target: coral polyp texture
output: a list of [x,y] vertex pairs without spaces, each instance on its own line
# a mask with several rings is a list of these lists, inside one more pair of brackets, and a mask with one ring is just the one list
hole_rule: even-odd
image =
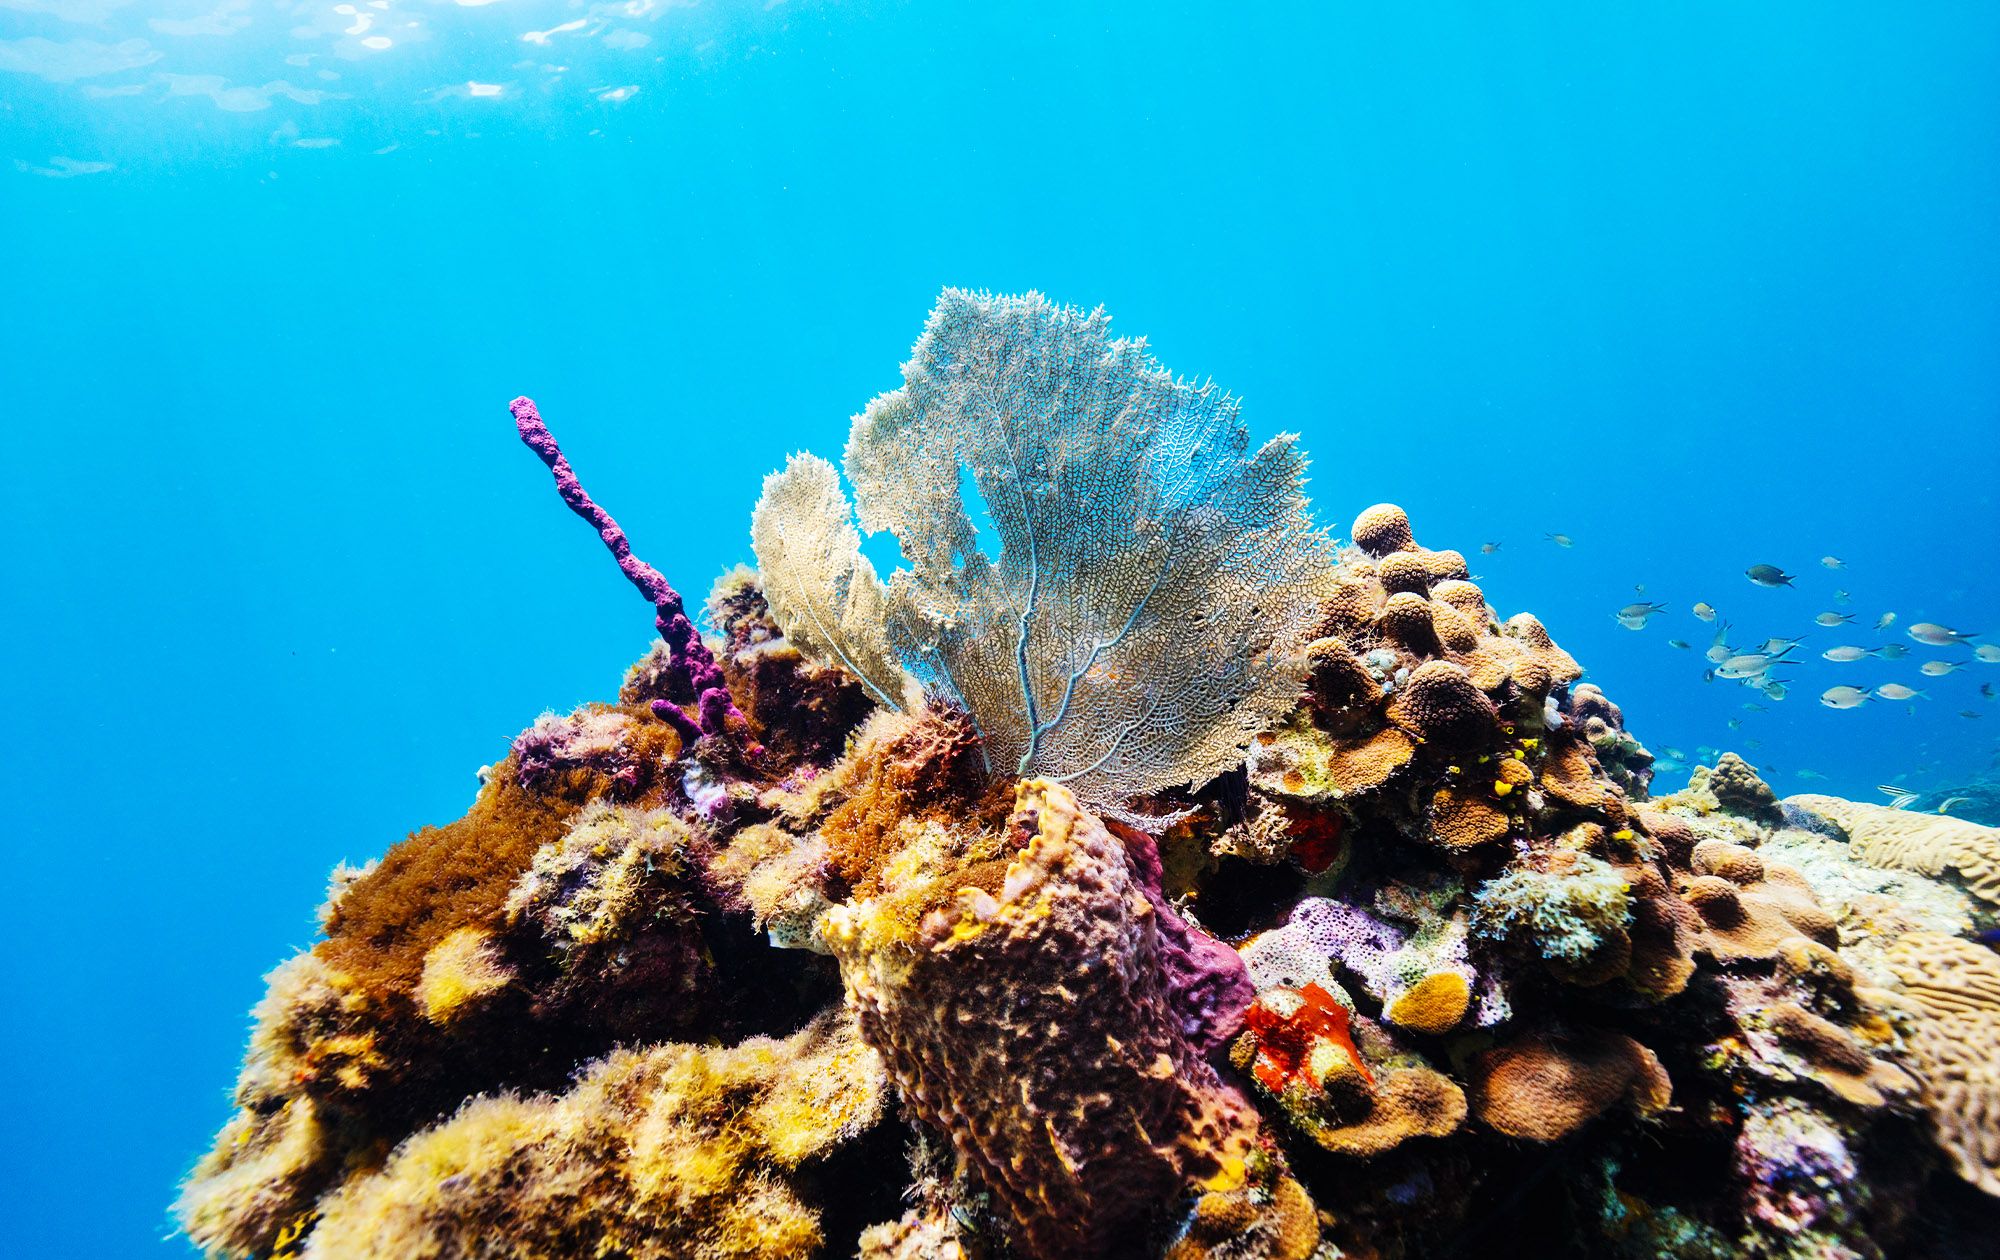
[[[1098,312],[948,290],[894,387],[854,418],[843,466],[799,454],[768,479],[750,525],[755,560],[716,583],[702,635],[679,594],[586,491],[532,402],[514,403],[517,430],[653,609],[660,638],[596,704],[535,718],[489,768],[467,814],[333,875],[317,942],[270,972],[227,1120],[175,1205],[186,1236],[212,1257],[750,1258],[1275,1260],[1535,1256],[1874,1258],[1981,1254],[2000,1222],[2000,964],[1990,946],[1997,848],[1987,829],[1816,796],[1780,801],[1749,764],[1727,756],[1674,795],[1653,795],[1652,758],[1617,706],[1532,614],[1496,612],[1456,551],[1427,549],[1399,506],[1361,510],[1343,548],[1311,516],[1294,439],[1255,442],[1227,394],[1173,376]],[[907,566],[883,576],[862,553],[863,531],[893,531]]]

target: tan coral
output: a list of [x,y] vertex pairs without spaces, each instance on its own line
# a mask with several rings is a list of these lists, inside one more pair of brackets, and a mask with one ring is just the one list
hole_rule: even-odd
[[1448,850],[1463,852],[1499,841],[1508,835],[1514,824],[1508,813],[1485,795],[1465,792],[1449,787],[1434,792],[1427,818],[1429,839]]
[[2000,954],[1960,938],[1921,932],[1908,934],[1891,947],[1886,960],[1903,987],[1901,996],[1919,1017],[1912,1033],[1912,1046],[1937,1140],[1963,1178],[1989,1195],[2000,1196]]
[[1847,834],[1854,856],[1871,866],[1913,871],[1933,878],[1950,873],[1975,895],[1991,905],[2000,906],[2000,828],[1985,827],[1946,815],[1921,813],[1820,795],[1805,794],[1787,798],[1785,803],[1811,812],[1838,825]]
[[1381,787],[1412,759],[1415,749],[1409,737],[1395,727],[1386,727],[1363,741],[1337,743],[1326,759],[1326,774],[1341,796],[1359,795]]
[[1499,715],[1494,706],[1459,666],[1443,661],[1429,661],[1414,671],[1398,688],[1389,705],[1389,719],[1420,743],[1446,753],[1470,751],[1492,743],[1498,737]]
[[1419,594],[1405,592],[1389,596],[1375,619],[1374,630],[1381,639],[1405,651],[1420,656],[1433,656],[1442,649],[1431,615],[1431,602]]
[[1471,581],[1447,579],[1439,582],[1431,588],[1432,599],[1451,607],[1470,621],[1483,633],[1487,631],[1492,615],[1481,588]]
[[1397,552],[1383,558],[1378,567],[1378,579],[1386,591],[1392,595],[1406,592],[1428,595],[1432,580],[1431,568],[1422,552]]
[[1369,555],[1378,558],[1414,547],[1412,530],[1407,514],[1397,505],[1384,503],[1369,507],[1358,515],[1350,529],[1354,544]]
[[1510,1137],[1550,1143],[1566,1137],[1614,1106],[1625,1102],[1643,1116],[1663,1111],[1671,1102],[1671,1084],[1656,1055],[1624,1034],[1590,1030],[1566,1036],[1531,1035],[1479,1055],[1472,1066],[1472,1111],[1482,1123]]

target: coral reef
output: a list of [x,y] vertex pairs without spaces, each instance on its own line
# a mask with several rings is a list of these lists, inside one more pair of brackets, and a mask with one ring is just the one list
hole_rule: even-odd
[[[1041,301],[946,292],[897,388],[858,417],[845,459],[865,527],[894,527],[910,567],[884,582],[867,562],[834,466],[802,455],[768,480],[751,531],[759,567],[726,573],[708,599],[709,638],[579,482],[529,401],[514,404],[518,430],[654,609],[660,636],[610,701],[536,719],[489,768],[467,814],[333,874],[318,942],[269,974],[227,1121],[182,1188],[177,1217],[211,1257],[864,1257],[868,1260],[1389,1260],[1486,1255],[1850,1258],[1974,1254],[2000,1221],[2000,963],[1986,944],[2000,857],[1987,828],[1814,796],[1780,801],[1745,762],[1726,756],[1675,795],[1652,797],[1651,757],[1616,706],[1531,614],[1498,615],[1456,551],[1426,549],[1400,507],[1368,507],[1341,549],[1312,527],[1290,438],[1254,448],[1228,397],[1174,378],[1103,320]],[[966,484],[1000,526],[1001,554],[979,553]]]

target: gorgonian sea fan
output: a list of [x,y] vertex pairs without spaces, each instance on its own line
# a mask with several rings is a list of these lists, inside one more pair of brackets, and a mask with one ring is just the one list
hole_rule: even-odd
[[[1143,339],[1112,339],[1107,315],[1053,305],[1038,294],[1004,298],[953,289],[944,291],[904,368],[904,387],[874,399],[854,421],[844,459],[864,530],[892,532],[907,562],[883,588],[865,558],[826,461],[800,455],[767,481],[752,537],[774,614],[806,650],[854,669],[885,702],[898,691],[880,667],[892,658],[928,692],[961,703],[978,728],[992,769],[1064,781],[1086,803],[1115,810],[1130,797],[1207,779],[1237,762],[1244,744],[1294,703],[1303,677],[1299,649],[1330,567],[1330,540],[1313,526],[1303,488],[1304,458],[1291,434],[1278,436],[1251,453],[1236,401],[1211,385],[1177,380],[1148,355]],[[1001,543],[997,558],[981,551],[973,510],[982,507]],[[967,504],[967,480],[981,503]]]

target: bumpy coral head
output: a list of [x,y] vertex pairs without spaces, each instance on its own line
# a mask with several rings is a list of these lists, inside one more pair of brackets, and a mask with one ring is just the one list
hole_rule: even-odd
[[1384,503],[1369,507],[1357,516],[1351,530],[1354,544],[1368,554],[1378,558],[1387,556],[1393,552],[1408,550],[1415,546],[1410,522],[1404,510],[1393,504]]

